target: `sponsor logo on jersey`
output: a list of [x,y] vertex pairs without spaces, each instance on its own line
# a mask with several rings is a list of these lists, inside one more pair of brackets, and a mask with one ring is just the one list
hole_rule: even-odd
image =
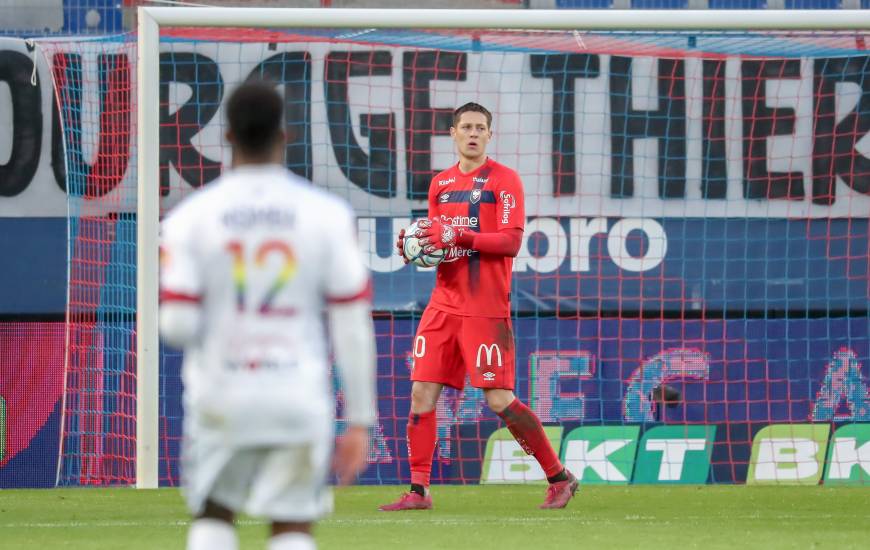
[[488,182],[489,178],[473,177],[472,179],[473,183],[479,183],[484,184]]
[[481,198],[482,192],[480,189],[473,189],[470,196],[470,203],[475,204],[479,202]]
[[482,352],[485,352],[486,366],[492,366],[494,355],[497,360],[497,364],[499,367],[503,367],[502,359],[502,355],[498,344],[492,344],[488,346],[485,344],[481,344],[477,350],[476,363],[477,368],[481,368],[481,356]]
[[458,247],[452,247],[447,249],[447,252],[444,259],[441,263],[447,263],[456,261],[474,255],[476,251]]
[[439,200],[440,203],[444,203],[448,202],[450,195],[449,193],[444,193],[440,195]]
[[452,177],[448,179],[439,180],[438,183],[439,186],[447,185],[456,181],[456,177]]
[[499,196],[499,200],[502,205],[502,212],[501,223],[506,224],[509,222],[511,210],[516,207],[516,201],[513,195],[505,191],[501,191]]
[[441,218],[442,223],[449,224],[458,227],[477,227],[479,223],[479,218],[476,216],[463,216],[459,215],[451,217],[443,214],[442,213]]

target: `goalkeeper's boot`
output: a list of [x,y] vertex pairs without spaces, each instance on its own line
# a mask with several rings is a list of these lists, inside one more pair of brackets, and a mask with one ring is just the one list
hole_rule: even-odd
[[403,494],[396,502],[380,506],[379,511],[394,511],[417,510],[428,510],[433,508],[431,495],[427,493],[424,497],[415,492],[408,492]]
[[567,479],[560,481],[551,483],[548,488],[545,502],[538,508],[543,509],[560,509],[565,507],[570,499],[573,497],[578,487],[578,481],[574,475],[566,469]]

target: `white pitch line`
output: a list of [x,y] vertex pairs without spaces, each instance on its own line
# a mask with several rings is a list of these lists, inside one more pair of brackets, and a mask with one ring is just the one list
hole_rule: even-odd
[[361,525],[372,524],[386,525],[391,524],[404,524],[455,525],[479,525],[483,524],[507,526],[521,524],[568,523],[575,525],[595,525],[610,524],[614,522],[607,520],[599,521],[583,519],[569,516],[510,518],[489,519],[477,517],[461,518],[431,518],[421,515],[416,515],[410,518],[333,519],[324,520],[322,524],[357,524]]
[[[327,519],[320,522],[325,524],[371,525],[406,524],[463,525],[495,524],[512,525],[520,523],[536,524],[545,523],[569,523],[579,525],[599,525],[613,522],[607,521],[584,520],[569,516],[526,518],[489,519],[477,517],[461,518],[432,518],[418,515],[412,518],[361,518],[357,519],[345,518]],[[185,527],[190,524],[190,520],[180,520],[167,522],[149,521],[105,520],[107,521],[73,521],[0,523],[0,528],[16,528],[35,529],[109,527]],[[267,521],[246,519],[236,521],[237,525],[245,526],[252,525],[265,525]]]
[[[78,521],[56,522],[30,522],[10,523],[0,524],[0,528],[25,528],[30,529],[45,528],[49,529],[54,528],[79,528],[102,527],[186,527],[190,525],[190,520],[182,520],[166,522],[152,521],[143,521],[107,520],[105,521]],[[266,522],[257,520],[241,520],[236,522],[238,525],[265,525]]]
[[161,522],[116,521],[71,521],[67,522],[32,522],[10,523],[0,524],[0,527],[7,528],[41,529],[62,528],[105,527],[158,527],[162,526],[179,527],[188,525],[189,521]]
[[[694,515],[684,516],[655,516],[625,515],[621,521],[598,518],[581,518],[569,515],[501,518],[471,517],[433,517],[421,512],[410,517],[347,518],[324,519],[321,524],[356,525],[417,525],[424,524],[446,526],[479,525],[483,524],[507,526],[520,524],[567,523],[578,526],[588,525],[593,526],[621,524],[626,521],[635,524],[653,524],[660,525],[666,522],[689,522],[710,521],[711,517]],[[181,520],[165,522],[156,521],[98,520],[94,521],[27,522],[9,523],[0,523],[0,528],[53,529],[104,527],[188,527],[190,520]],[[832,518],[832,514],[778,514],[774,515],[752,514],[728,517],[734,520],[758,520],[771,521],[804,520],[808,519],[819,520]],[[269,522],[262,520],[245,519],[236,521],[236,525],[245,526],[265,525]],[[866,519],[865,515],[858,514],[844,517],[860,520]]]

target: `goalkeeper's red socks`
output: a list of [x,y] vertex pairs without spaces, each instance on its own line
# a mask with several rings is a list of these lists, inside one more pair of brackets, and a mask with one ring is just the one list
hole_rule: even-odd
[[416,485],[429,488],[433,456],[437,439],[437,429],[436,410],[420,414],[410,413],[407,428],[407,438],[412,485]]
[[535,457],[550,481],[558,481],[564,476],[563,467],[548,438],[538,417],[524,404],[517,398],[508,405],[503,411],[497,414],[505,421],[510,432],[526,453]]
[[411,488],[409,492],[404,494],[395,502],[380,506],[379,510],[384,511],[427,510],[432,508],[432,500],[428,492],[434,451],[437,439],[437,431],[436,410],[420,414],[410,413],[407,428],[407,439],[411,477]]
[[[541,466],[548,478],[556,482],[563,473],[563,467],[548,438],[538,417],[525,405],[519,399],[515,400],[499,414],[517,441],[527,454],[534,456]],[[429,488],[433,456],[437,439],[437,430],[436,411],[419,414],[410,413],[407,429],[411,484]]]

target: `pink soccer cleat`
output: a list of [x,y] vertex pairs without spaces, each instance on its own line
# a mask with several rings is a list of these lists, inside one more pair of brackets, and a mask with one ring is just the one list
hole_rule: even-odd
[[405,492],[396,502],[380,506],[378,510],[390,512],[393,511],[418,510],[428,510],[433,508],[432,497],[428,494],[424,497],[415,492]]
[[571,472],[566,470],[568,477],[566,480],[552,483],[548,486],[545,502],[538,508],[543,509],[558,509],[565,508],[568,502],[574,495],[578,487],[578,480]]

